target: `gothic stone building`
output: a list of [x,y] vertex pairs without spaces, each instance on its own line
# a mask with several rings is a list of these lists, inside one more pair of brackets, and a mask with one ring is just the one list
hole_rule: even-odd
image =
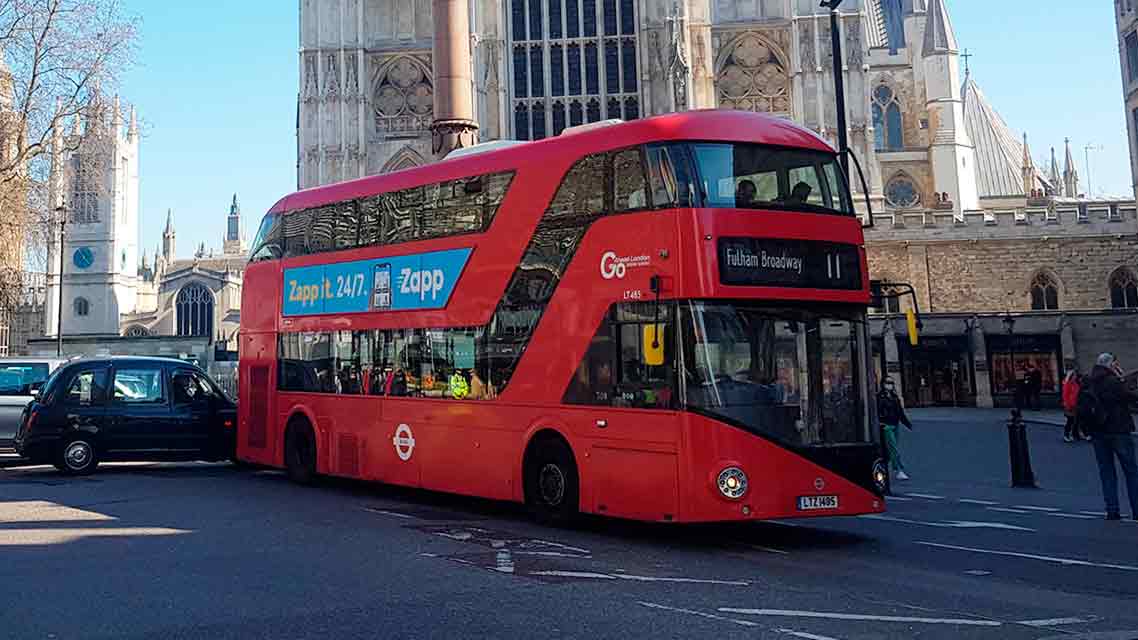
[[[878,374],[896,377],[910,404],[1003,404],[1013,378],[1029,362],[1042,368],[1050,392],[1069,366],[1087,367],[1099,350],[1114,348],[1129,362],[1137,362],[1134,273],[1138,265],[1133,199],[1091,201],[1079,195],[1077,171],[1068,151],[1063,172],[1053,156],[1048,167],[1035,167],[1025,141],[1005,123],[968,73],[963,73],[946,0],[846,0],[839,22],[851,146],[866,166],[875,226],[867,233],[872,278],[914,284],[923,316],[925,338],[917,348],[908,346],[897,313],[910,303],[883,308],[872,322]],[[448,34],[471,41],[475,111],[481,140],[544,138],[576,124],[611,118],[630,119],[694,107],[757,110],[790,118],[834,140],[836,120],[829,12],[815,0],[470,0],[471,34]],[[430,124],[433,118],[432,9],[429,0],[300,0],[298,127],[298,183],[302,188],[415,166],[432,158]]]
[[[66,345],[73,345],[75,352],[119,351],[119,338],[139,339],[159,336],[202,339],[207,344],[230,344],[235,348],[238,328],[242,276],[246,259],[239,208],[235,194],[227,216],[222,253],[215,254],[200,246],[192,258],[177,258],[172,211],[168,213],[161,246],[151,261],[139,247],[139,131],[133,107],[126,117],[117,97],[111,102],[96,100],[90,112],[77,119],[70,133],[54,132],[50,200],[68,216],[62,248],[56,236],[49,243],[42,336],[54,338],[62,328]],[[54,348],[31,339],[28,350]]]

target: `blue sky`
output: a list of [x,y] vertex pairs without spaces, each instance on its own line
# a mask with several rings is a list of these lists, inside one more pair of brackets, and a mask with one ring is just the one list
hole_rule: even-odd
[[[251,237],[262,213],[278,199],[295,188],[295,117],[296,113],[298,1],[274,0],[168,2],[164,0],[126,0],[127,9],[142,17],[137,66],[125,76],[120,90],[124,99],[137,105],[144,127],[141,154],[141,246],[152,254],[159,242],[167,208],[174,210],[179,256],[188,257],[201,242],[219,249],[230,199],[237,192],[244,214],[246,233]],[[1024,12],[1022,3],[947,0],[960,46],[973,52],[972,71],[986,94],[1014,130],[1028,132],[1034,158],[1044,158],[1053,145],[1062,159],[1064,137],[1070,137],[1086,190],[1085,145],[1102,146],[1091,155],[1094,192],[1130,193],[1130,176],[1113,3],[1040,0]]]

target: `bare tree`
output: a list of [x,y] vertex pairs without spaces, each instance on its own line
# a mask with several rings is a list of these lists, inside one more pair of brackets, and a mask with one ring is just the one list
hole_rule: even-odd
[[59,147],[56,152],[73,151],[90,136],[61,134],[81,118],[87,118],[103,104],[102,92],[117,85],[117,80],[133,59],[138,20],[125,14],[119,0],[0,0],[0,325],[6,314],[26,298],[23,271],[46,271],[47,246],[56,222],[55,204],[49,200],[53,142]]

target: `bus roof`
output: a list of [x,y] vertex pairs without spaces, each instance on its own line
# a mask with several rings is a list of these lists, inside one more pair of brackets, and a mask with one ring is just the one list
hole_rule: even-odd
[[284,197],[271,208],[269,213],[279,213],[325,205],[432,183],[513,169],[528,163],[540,163],[549,158],[563,158],[567,154],[575,156],[659,141],[692,140],[748,142],[811,149],[833,153],[834,149],[818,135],[788,120],[752,112],[723,110],[696,110],[661,115],[548,138],[475,154],[469,154],[414,168],[306,189]]

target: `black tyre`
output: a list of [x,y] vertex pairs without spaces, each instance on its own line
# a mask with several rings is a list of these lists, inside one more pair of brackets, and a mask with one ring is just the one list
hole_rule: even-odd
[[92,473],[99,463],[97,450],[93,438],[86,435],[78,435],[68,438],[59,449],[54,465],[62,472],[69,475],[84,475]]
[[571,450],[563,440],[549,437],[533,443],[524,468],[524,486],[527,505],[537,520],[543,523],[561,526],[569,525],[575,520],[579,510],[579,479],[578,470]]
[[285,446],[285,465],[288,477],[297,484],[308,485],[312,484],[316,478],[316,444],[313,430],[307,419],[297,418],[290,422],[286,431]]

